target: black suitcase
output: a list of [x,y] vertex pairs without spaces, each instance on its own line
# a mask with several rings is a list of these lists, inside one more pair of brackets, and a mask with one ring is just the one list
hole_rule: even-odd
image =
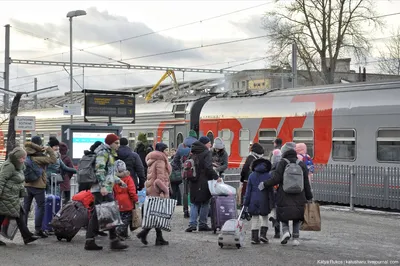
[[54,230],[55,235],[59,241],[66,239],[69,243],[73,238],[79,231],[82,227],[88,224],[88,211],[81,202],[76,201],[72,201],[64,206],[56,215],[52,220],[51,224]]

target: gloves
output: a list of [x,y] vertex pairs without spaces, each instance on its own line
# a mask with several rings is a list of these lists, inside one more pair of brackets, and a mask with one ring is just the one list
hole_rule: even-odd
[[258,185],[258,189],[261,191],[264,190],[265,186],[264,188],[264,182],[260,182],[259,187]]
[[122,188],[127,188],[127,184],[121,180],[120,185]]

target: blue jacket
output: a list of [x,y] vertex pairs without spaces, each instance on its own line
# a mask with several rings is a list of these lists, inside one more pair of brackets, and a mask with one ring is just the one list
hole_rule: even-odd
[[249,177],[246,192],[244,206],[248,207],[248,212],[252,215],[260,215],[264,216],[268,215],[274,206],[274,197],[272,188],[265,188],[262,192],[258,188],[259,182],[264,182],[271,178],[270,172],[271,168],[271,164],[270,161],[262,158],[253,161],[252,167],[252,171],[253,171]]
[[182,167],[182,157],[187,156],[190,154],[191,148],[188,146],[185,147],[184,145],[180,144],[176,153],[173,159],[173,161],[171,165],[173,169],[173,171],[180,171]]

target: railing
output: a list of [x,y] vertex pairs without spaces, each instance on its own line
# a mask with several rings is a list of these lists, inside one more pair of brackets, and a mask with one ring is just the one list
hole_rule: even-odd
[[[331,203],[348,204],[352,209],[355,205],[369,207],[385,208],[397,210],[400,210],[400,167],[355,166],[331,164],[329,165],[315,165],[315,172],[312,177],[311,182],[312,189],[315,200],[325,202]],[[225,173],[225,182],[237,188],[240,183],[240,173],[241,169],[228,169]]]

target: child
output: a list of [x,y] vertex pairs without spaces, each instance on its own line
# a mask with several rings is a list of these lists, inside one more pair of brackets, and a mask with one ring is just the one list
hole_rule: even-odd
[[[252,172],[249,177],[246,192],[244,206],[248,208],[248,212],[252,215],[252,223],[251,227],[252,235],[252,244],[259,244],[260,240],[265,243],[268,243],[269,241],[266,235],[268,230],[268,215],[273,207],[273,192],[272,187],[266,190],[260,191],[257,186],[261,183],[271,178],[269,173],[271,169],[271,161],[261,158],[253,161],[252,166]],[[261,220],[261,226],[260,228],[257,221]]]
[[115,165],[116,174],[127,186],[123,188],[117,185],[113,187],[115,199],[118,202],[121,218],[124,224],[124,225],[117,228],[117,233],[120,239],[124,239],[128,238],[128,228],[132,223],[132,211],[134,208],[135,204],[138,200],[138,196],[136,192],[136,188],[133,180],[129,173],[126,169],[125,163],[121,160],[116,160]]
[[[274,238],[279,239],[280,237],[280,223],[278,219],[277,220],[276,207],[276,201],[278,185],[274,186],[274,207],[272,211],[271,212],[269,220],[270,221],[272,222],[272,225],[275,229],[275,233]],[[272,161],[271,176],[272,174],[272,170],[273,172],[276,168],[278,164],[281,159],[282,155],[281,150],[277,149],[274,149],[272,153],[271,163]]]

